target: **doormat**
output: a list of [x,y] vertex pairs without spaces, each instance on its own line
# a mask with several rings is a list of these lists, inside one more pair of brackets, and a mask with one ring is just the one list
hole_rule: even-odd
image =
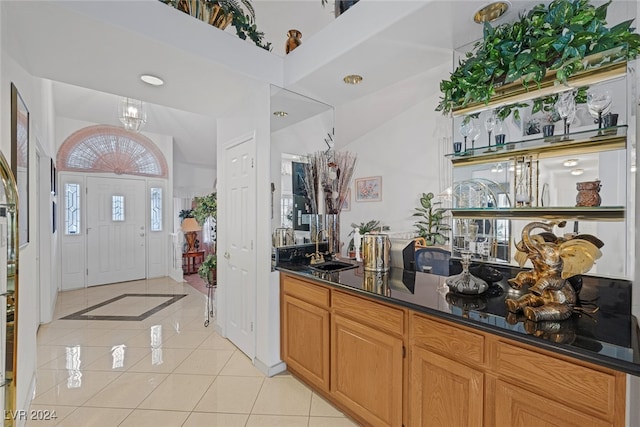
[[[188,295],[186,294],[123,294],[92,306],[61,318],[64,320],[92,320],[141,321],[174,303]],[[125,314],[108,314],[117,312]],[[142,301],[137,298],[145,298]]]

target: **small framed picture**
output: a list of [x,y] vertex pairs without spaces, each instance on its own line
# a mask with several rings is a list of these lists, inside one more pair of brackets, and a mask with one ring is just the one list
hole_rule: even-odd
[[347,189],[347,191],[344,197],[344,200],[342,204],[341,211],[350,211],[351,201],[351,190],[349,189]]
[[381,192],[382,180],[381,176],[371,177],[359,178],[355,180],[355,188],[356,192],[355,201],[358,202],[364,202],[381,201]]

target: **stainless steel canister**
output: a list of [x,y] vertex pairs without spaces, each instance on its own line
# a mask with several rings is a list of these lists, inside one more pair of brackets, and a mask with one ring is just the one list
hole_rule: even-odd
[[287,246],[295,244],[294,234],[294,230],[291,228],[276,228],[274,232],[272,237],[273,241],[273,246],[278,247]]
[[391,268],[390,261],[390,253],[391,243],[387,234],[367,233],[362,237],[363,266],[364,270],[371,271],[387,271]]

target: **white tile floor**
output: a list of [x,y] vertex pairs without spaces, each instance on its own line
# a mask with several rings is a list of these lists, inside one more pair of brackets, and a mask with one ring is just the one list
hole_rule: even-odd
[[[213,324],[204,328],[206,296],[185,283],[177,283],[167,278],[100,286],[59,294],[54,321],[39,328],[38,335],[38,366],[36,392],[30,410],[55,411],[57,419],[49,421],[28,421],[27,427],[65,426],[128,427],[274,426],[337,427],[357,425],[288,373],[266,378],[233,344],[216,333]],[[61,318],[124,293],[183,294],[187,296],[142,321],[66,320]],[[136,309],[124,301],[100,308],[96,315],[137,315]],[[143,312],[158,303],[158,298],[149,298],[149,302],[136,299]]]

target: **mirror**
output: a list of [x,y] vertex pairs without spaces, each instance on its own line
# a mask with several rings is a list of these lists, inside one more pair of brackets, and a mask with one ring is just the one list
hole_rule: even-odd
[[[453,207],[470,208],[515,207],[524,200],[519,194],[519,182],[522,175],[531,177],[526,194],[531,194],[530,205],[541,209],[559,207],[575,207],[579,199],[588,204],[593,197],[599,198],[601,207],[623,207],[628,205],[626,184],[628,169],[626,151],[621,149],[601,152],[532,160],[531,164],[520,162],[516,158],[492,163],[454,167],[452,199]],[[507,262],[513,264],[514,243],[521,239],[522,228],[532,220],[483,219],[479,220],[455,219],[454,223],[453,242],[454,253],[465,247],[473,252],[476,257],[495,262]],[[626,220],[616,221],[568,221],[564,229],[556,229],[556,234],[573,233],[592,234],[606,243],[602,249],[603,254],[589,274],[617,277],[627,277],[629,273],[624,267],[628,244],[634,244],[627,237]],[[578,183],[590,183],[599,181],[600,190],[578,191]]]
[[[0,178],[2,182],[0,189],[0,265],[4,271],[0,271],[0,296],[5,297],[6,303],[0,306],[0,327],[3,331],[4,339],[0,341],[0,362],[5,369],[1,371],[0,384],[0,398],[4,399],[5,414],[15,413],[15,381],[16,351],[17,347],[16,338],[17,324],[18,264],[17,191],[17,186],[10,168],[4,156],[0,152]],[[13,418],[5,416],[5,426],[13,426]]]
[[271,203],[272,233],[278,228],[293,228],[295,232],[295,243],[302,243],[309,238],[309,224],[305,199],[299,180],[302,167],[308,154],[327,149],[332,144],[334,116],[334,110],[332,106],[276,86],[271,85],[271,114],[270,118],[271,130]]

